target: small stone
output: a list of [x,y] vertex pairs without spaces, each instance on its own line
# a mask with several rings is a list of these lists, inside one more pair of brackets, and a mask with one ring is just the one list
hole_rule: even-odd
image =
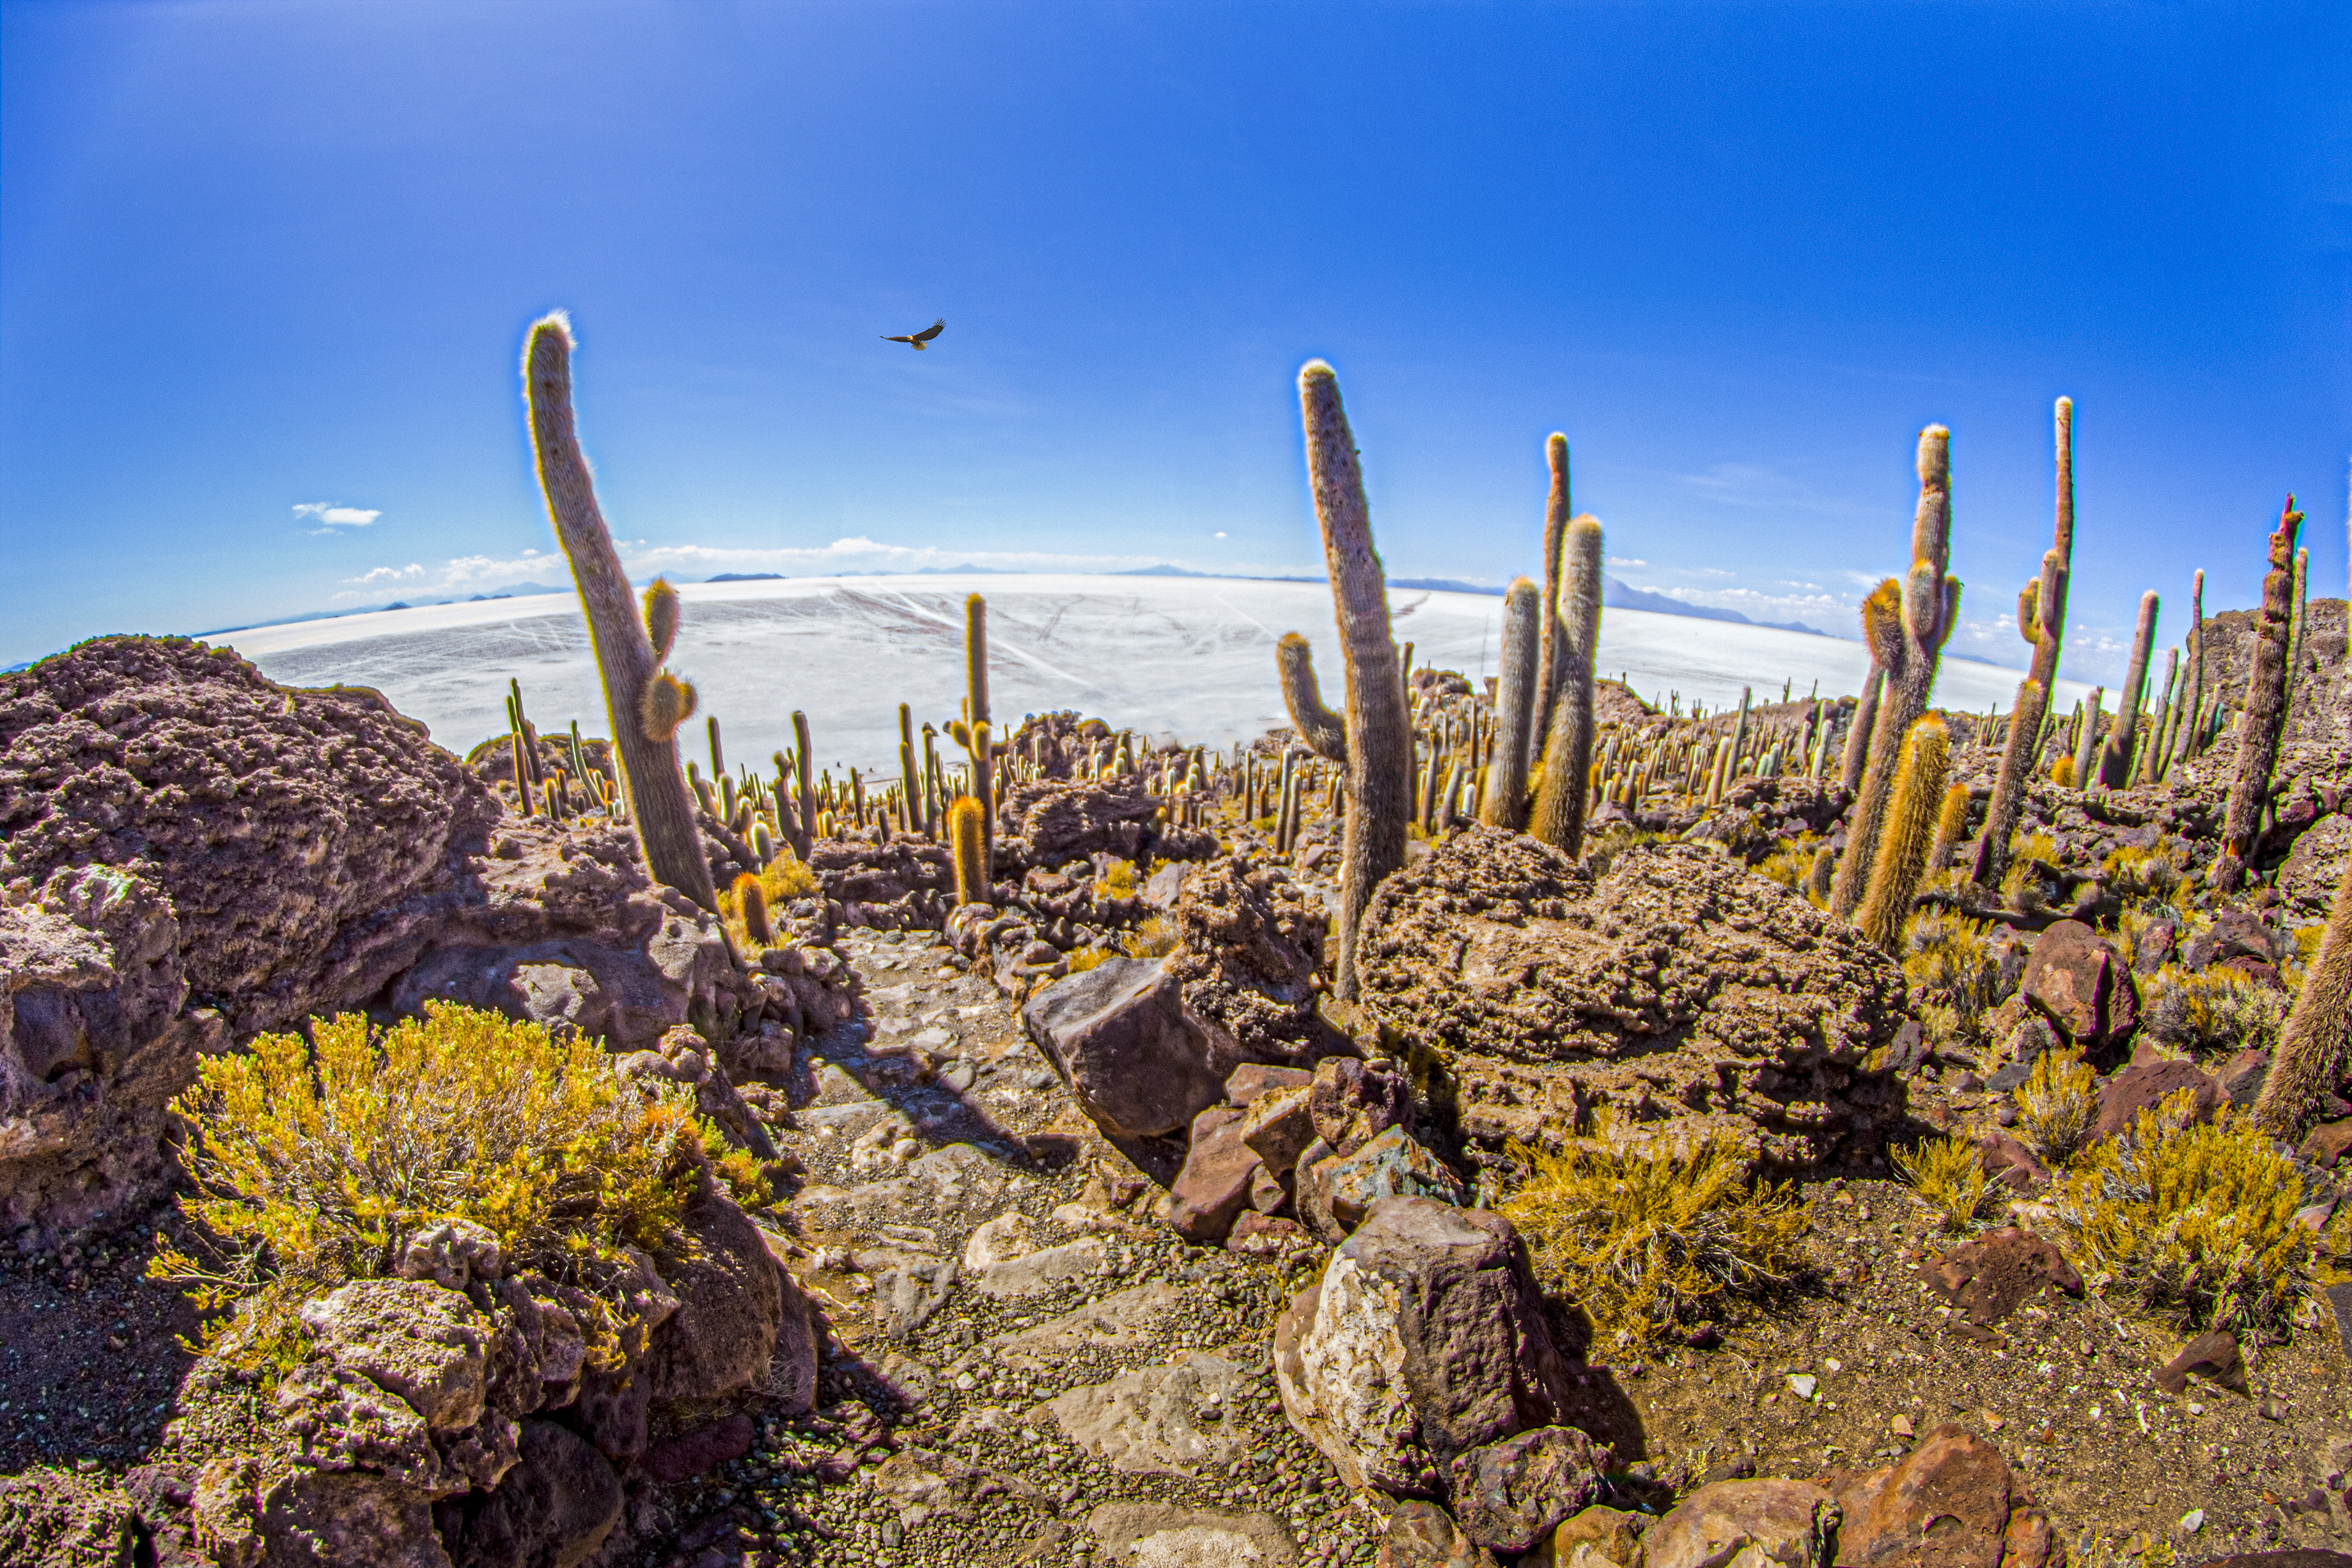
[[1993,1411],[1988,1409],[1979,1413],[1983,1423],[1990,1431],[2000,1431],[2006,1424],[2005,1418]]
[[1819,1380],[1812,1375],[1801,1374],[1789,1375],[1788,1382],[1790,1388],[1801,1398],[1810,1401],[1815,1398]]
[[2204,1511],[2200,1509],[2191,1511],[2179,1520],[2179,1527],[2184,1533],[2194,1534],[2200,1531],[2204,1522]]
[[1893,1434],[1903,1438],[1909,1439],[1916,1437],[1916,1427],[1907,1414],[1898,1414],[1892,1418],[1890,1428]]

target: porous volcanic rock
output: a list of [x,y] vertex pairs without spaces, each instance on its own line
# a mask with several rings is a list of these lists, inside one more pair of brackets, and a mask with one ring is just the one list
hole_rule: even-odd
[[112,637],[94,640],[0,679],[0,886],[26,897],[61,867],[103,863],[136,870],[167,896],[179,921],[184,972],[195,994],[223,1006],[237,1032],[276,1027],[301,1015],[328,986],[349,926],[447,877],[453,851],[480,839],[498,813],[486,787],[380,695],[367,688],[288,689],[268,680],[231,650],[178,638]]
[[1194,860],[1214,852],[1214,834],[1154,821],[1163,800],[1149,792],[1140,779],[1122,778],[1097,782],[1045,779],[1014,785],[1003,804],[1002,816],[1013,831],[999,846],[1012,866],[1059,865],[1070,860],[1104,853],[1145,863],[1150,859]]
[[1303,1066],[1347,1048],[1344,1040],[1317,1013],[1314,981],[1322,959],[1328,917],[1281,870],[1253,866],[1245,857],[1236,856],[1196,867],[1186,876],[1171,913],[1181,937],[1167,968],[1181,983],[1187,1006],[1234,1037],[1244,1060]]
[[1889,956],[1797,895],[1712,850],[1684,844],[1643,845],[1623,852],[1597,877],[1532,838],[1479,825],[1459,833],[1376,891],[1360,937],[1358,969],[1364,1009],[1413,1048],[1436,1053],[1457,1080],[1461,1127],[1474,1156],[1490,1158],[1510,1140],[1552,1138],[1603,1106],[1629,1123],[1665,1123],[1717,1134],[1765,1165],[1790,1169],[1872,1159],[1905,1103],[1902,1076],[1890,1047],[1903,1020],[1904,977]]

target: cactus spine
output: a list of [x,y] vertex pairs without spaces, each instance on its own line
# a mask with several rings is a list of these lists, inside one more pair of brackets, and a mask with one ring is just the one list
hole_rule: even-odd
[[992,890],[986,874],[984,835],[984,810],[976,797],[960,794],[948,811],[948,823],[958,904],[992,904]]
[[1948,430],[1931,424],[1918,437],[1916,463],[1920,489],[1915,514],[1911,569],[1903,586],[1899,625],[1889,638],[1885,692],[1874,727],[1869,757],[1848,824],[1848,844],[1832,892],[1831,914],[1847,918],[1862,902],[1906,736],[1924,713],[1937,674],[1941,647],[1956,621],[1961,584],[1948,573],[1950,520]]
[[2273,1135],[2292,1142],[2301,1135],[2352,1067],[2352,865],[2347,865],[2320,943],[2281,1035],[2273,1063],[2253,1110],[2255,1120]]
[[568,319],[558,312],[533,324],[523,365],[537,472],[555,533],[570,562],[598,663],[621,782],[648,871],[655,879],[676,889],[705,908],[716,910],[716,894],[673,738],[676,728],[658,739],[647,735],[641,713],[646,693],[659,682],[675,688],[669,701],[692,694],[663,671],[596,501],[591,475],[578,440],[572,411],[570,361],[572,343]]
[[1488,825],[1512,830],[1525,828],[1528,813],[1526,778],[1532,748],[1533,723],[1538,696],[1541,617],[1538,588],[1525,577],[1513,580],[1507,593],[1503,611],[1499,675],[1495,698],[1495,726],[1478,819]]
[[2297,533],[2304,519],[2290,495],[2268,542],[2270,569],[2264,580],[2263,603],[2254,619],[2251,666],[2246,703],[2239,724],[2237,764],[2225,810],[2222,853],[2215,879],[2225,891],[2236,886],[2252,855],[2263,807],[2267,801],[2284,727],[2294,557]]
[[1343,1001],[1355,998],[1355,946],[1361,917],[1376,884],[1402,864],[1412,789],[1412,738],[1403,699],[1400,662],[1391,633],[1384,570],[1373,543],[1360,468],[1333,369],[1318,359],[1304,366],[1297,380],[1311,491],[1321,530],[1346,668],[1347,807],[1342,831],[1342,884],[1337,925],[1339,946],[1335,995]]
[[2019,611],[2020,633],[2033,648],[2027,681],[2021,684],[1973,865],[1972,881],[1985,888],[1998,888],[2007,870],[2008,848],[2021,813],[2025,782],[2037,753],[2062,652],[2074,522],[2071,440],[2073,405],[2070,398],[2060,397],[2054,406],[2056,496],[2053,546],[2045,552],[2039,577],[2020,595]]
[[1345,721],[1323,704],[1313,668],[1311,647],[1304,636],[1292,632],[1280,639],[1276,648],[1278,675],[1286,706],[1300,740],[1317,755],[1344,767],[1349,756]]
[[1601,617],[1602,531],[1598,520],[1585,515],[1570,521],[1564,544],[1557,629],[1564,658],[1544,748],[1544,776],[1533,810],[1530,831],[1535,837],[1573,857],[1579,854],[1588,810],[1594,726],[1594,658]]
[[1914,725],[1906,740],[1864,895],[1853,919],[1856,925],[1871,941],[1890,951],[1898,947],[1906,916],[1927,860],[1938,808],[1949,766],[1949,740],[1943,726],[1933,718],[1922,718]]
[[2150,653],[2159,606],[2158,596],[2153,590],[2143,593],[2137,615],[2134,643],[2124,688],[2118,694],[2117,722],[2111,731],[2100,768],[2100,779],[2105,788],[2126,788],[2132,781],[2132,765],[2141,714],[2146,699]]

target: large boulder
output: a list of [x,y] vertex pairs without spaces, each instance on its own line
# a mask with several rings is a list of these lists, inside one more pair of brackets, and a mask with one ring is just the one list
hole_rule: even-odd
[[1187,1127],[1201,1112],[1223,1101],[1224,1079],[1244,1060],[1231,1038],[1209,1026],[1187,1007],[1180,984],[1162,960],[1113,958],[1038,991],[1022,1009],[1024,1030],[1068,1084],[1081,1109],[1113,1138],[1140,1138],[1166,1134]]
[[1864,1472],[1841,1472],[1825,1479],[1843,1512],[1834,1562],[1841,1568],[2039,1568],[2065,1557],[2050,1524],[1995,1447],[1954,1424],[1929,1430],[1915,1451],[1897,1464]]
[[1871,1159],[1903,1111],[1902,1058],[1891,1050],[1903,1019],[1906,985],[1895,963],[1851,927],[1717,852],[1690,844],[1646,845],[1620,853],[1599,876],[1529,837],[1478,825],[1455,835],[1375,891],[1360,934],[1357,962],[1363,1006],[1381,1024],[1447,1064],[1456,1081],[1462,1130],[1475,1152],[1490,1158],[1515,1138],[1535,1144],[1606,1107],[1626,1122],[1667,1122],[1717,1134],[1764,1165],[1790,1168]]
[[1826,1568],[1841,1509],[1829,1491],[1810,1482],[1790,1479],[1719,1480],[1701,1487],[1654,1525],[1643,1539],[1645,1568]]
[[2055,1028],[2062,1039],[2095,1054],[2107,1051],[2128,1037],[2139,1021],[2139,1001],[2135,979],[2115,947],[2090,926],[2076,920],[2060,920],[2038,934],[2027,956],[2021,989],[2027,1001]]
[[1073,859],[1105,854],[1132,862],[1197,859],[1214,851],[1214,835],[1156,821],[1162,801],[1146,789],[1140,778],[1123,778],[1099,781],[1039,780],[1013,785],[1001,809],[1014,842],[999,844],[1011,864],[1056,866]]
[[1275,1361],[1280,1396],[1291,1425],[1318,1448],[1350,1487],[1373,1486],[1395,1495],[1433,1495],[1443,1490],[1448,1463],[1463,1453],[1533,1428],[1566,1424],[1574,1388],[1570,1368],[1554,1345],[1523,1245],[1507,1220],[1492,1211],[1461,1209],[1428,1197],[1384,1199],[1333,1256],[1318,1282],[1301,1292],[1276,1327]]

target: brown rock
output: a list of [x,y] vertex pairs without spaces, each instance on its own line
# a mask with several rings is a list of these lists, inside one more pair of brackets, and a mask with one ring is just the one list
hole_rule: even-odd
[[2352,1117],[2315,1126],[2299,1149],[2299,1156],[2324,1168],[2336,1166],[2352,1155]]
[[1536,1427],[1563,1424],[1574,1387],[1569,1366],[1555,1347],[1525,1249],[1506,1219],[1489,1210],[1465,1210],[1424,1197],[1386,1199],[1333,1256],[1318,1284],[1300,1293],[1277,1324],[1274,1360],[1285,1410],[1293,1426],[1321,1449],[1350,1486],[1374,1485],[1395,1495],[1428,1494],[1455,1454]]
[[1243,1141],[1243,1113],[1223,1106],[1213,1106],[1201,1112],[1193,1121],[1186,1159],[1170,1192],[1169,1224],[1181,1236],[1198,1244],[1223,1241],[1237,1216],[1249,1205],[1253,1178],[1262,1167],[1258,1155]]
[[1590,1506],[1561,1523],[1522,1563],[1520,1568],[1636,1568],[1643,1559],[1639,1531],[1643,1521],[1640,1516],[1599,1505]]
[[1287,1176],[1294,1168],[1302,1151],[1317,1138],[1317,1128],[1310,1112],[1308,1089],[1298,1087],[1257,1096],[1244,1113],[1240,1135],[1276,1176]]
[[1318,1190],[1312,1211],[1318,1219],[1327,1217],[1339,1233],[1351,1232],[1381,1200],[1402,1196],[1427,1197],[1449,1204],[1461,1202],[1463,1194],[1455,1175],[1429,1149],[1410,1135],[1404,1127],[1392,1125],[1349,1155],[1317,1164],[1310,1174]]
[[2182,967],[2195,972],[2220,962],[2243,957],[2273,967],[2284,956],[2284,945],[2280,936],[2257,916],[2238,910],[2224,910],[2215,916],[2211,925],[2185,945],[2179,956]]
[[1237,1064],[1186,1007],[1176,978],[1158,961],[1114,958],[1039,990],[1022,1009],[1024,1030],[1067,1082],[1082,1110],[1113,1137],[1138,1138],[1175,1132],[1223,1098],[1224,1078]]
[[2051,1542],[2048,1526],[1997,1448],[1955,1424],[1931,1429],[1915,1452],[1892,1468],[1829,1477],[1843,1514],[1834,1560],[1839,1568],[2013,1568],[2034,1560],[2035,1542],[2046,1557]]
[[2139,1009],[2136,982],[2114,948],[2090,926],[2074,919],[2053,923],[2035,938],[2021,982],[2021,994],[2051,1021],[2067,1041],[2088,1048],[2120,1040],[2137,1026]]
[[1895,963],[1854,931],[1725,855],[1691,844],[1643,845],[1615,856],[1599,877],[1528,837],[1477,825],[1448,838],[1427,858],[1382,882],[1365,916],[1358,958],[1364,1009],[1412,1047],[1445,1052],[1458,1082],[1461,1126],[1470,1144],[1490,1155],[1606,1106],[1634,1121],[1674,1119],[1684,1129],[1717,1133],[1759,1161],[1791,1168],[1874,1151],[1901,1112],[1903,1088],[1888,1053],[1904,1019],[1905,983]]
[[1987,1173],[2021,1194],[2029,1192],[2047,1182],[2051,1174],[2031,1149],[2020,1140],[2007,1134],[1992,1133],[1979,1140],[1979,1160]]
[[1455,1455],[1448,1466],[1450,1492],[1462,1531],[1477,1543],[1507,1553],[1526,1552],[1563,1521],[1596,1501],[1608,1489],[1604,1473],[1612,1455],[1577,1429],[1555,1426],[1538,1427]]
[[2080,1275],[2051,1243],[2011,1227],[1950,1249],[1920,1268],[1923,1281],[1947,1301],[1964,1310],[1969,1322],[1990,1327],[2049,1286],[2080,1298],[2085,1287]]
[[1248,1209],[1237,1217],[1226,1239],[1227,1249],[1244,1257],[1276,1259],[1312,1249],[1312,1240],[1297,1221]]
[[1413,1499],[1400,1501],[1391,1512],[1376,1561],[1376,1568],[1496,1568],[1495,1556],[1465,1535],[1444,1509],[1433,1503]]
[[1180,946],[1167,958],[1168,971],[1182,984],[1185,1005],[1237,1042],[1239,1058],[1304,1067],[1349,1046],[1318,1013],[1315,982],[1328,920],[1319,902],[1310,902],[1283,871],[1252,866],[1241,856],[1197,866],[1188,876],[1170,916],[1181,931]]
[[1335,1057],[1318,1063],[1309,1099],[1313,1134],[1340,1155],[1350,1154],[1391,1126],[1412,1127],[1412,1111],[1410,1086],[1398,1075],[1385,1068],[1352,1058]]
[[645,1471],[664,1484],[675,1485],[749,1453],[756,1432],[750,1416],[739,1414],[691,1428],[649,1448],[639,1464]]
[[2237,1340],[2227,1331],[2214,1330],[2193,1338],[2170,1362],[2152,1375],[2158,1386],[2175,1396],[2184,1392],[2192,1375],[2244,1396],[2250,1390]]
[[0,1563],[58,1565],[61,1568],[132,1568],[140,1546],[138,1519],[125,1496],[70,1470],[43,1469],[0,1479]]
[[2194,1094],[2193,1121],[2208,1122],[2228,1099],[2218,1083],[2187,1061],[2164,1060],[2126,1067],[2105,1080],[2099,1090],[2099,1113],[2089,1136],[2094,1143],[2131,1130],[2142,1110],[2154,1110],[2173,1093],[2185,1088]]
[[1832,1537],[1839,1526],[1840,1508],[1828,1490],[1808,1482],[1790,1479],[1720,1480],[1701,1487],[1650,1529],[1643,1538],[1644,1568],[1715,1568],[1737,1561],[1772,1564],[1774,1568],[1825,1568]]
[[454,1568],[573,1568],[602,1545],[619,1518],[623,1500],[622,1486],[605,1459],[585,1440],[554,1422],[534,1420],[522,1423],[519,1462],[487,1497],[453,1499],[436,1506],[436,1521]]
[[1282,1089],[1303,1088],[1312,1083],[1315,1075],[1311,1071],[1247,1061],[1234,1071],[1225,1082],[1226,1100],[1237,1107],[1247,1108],[1261,1095]]

